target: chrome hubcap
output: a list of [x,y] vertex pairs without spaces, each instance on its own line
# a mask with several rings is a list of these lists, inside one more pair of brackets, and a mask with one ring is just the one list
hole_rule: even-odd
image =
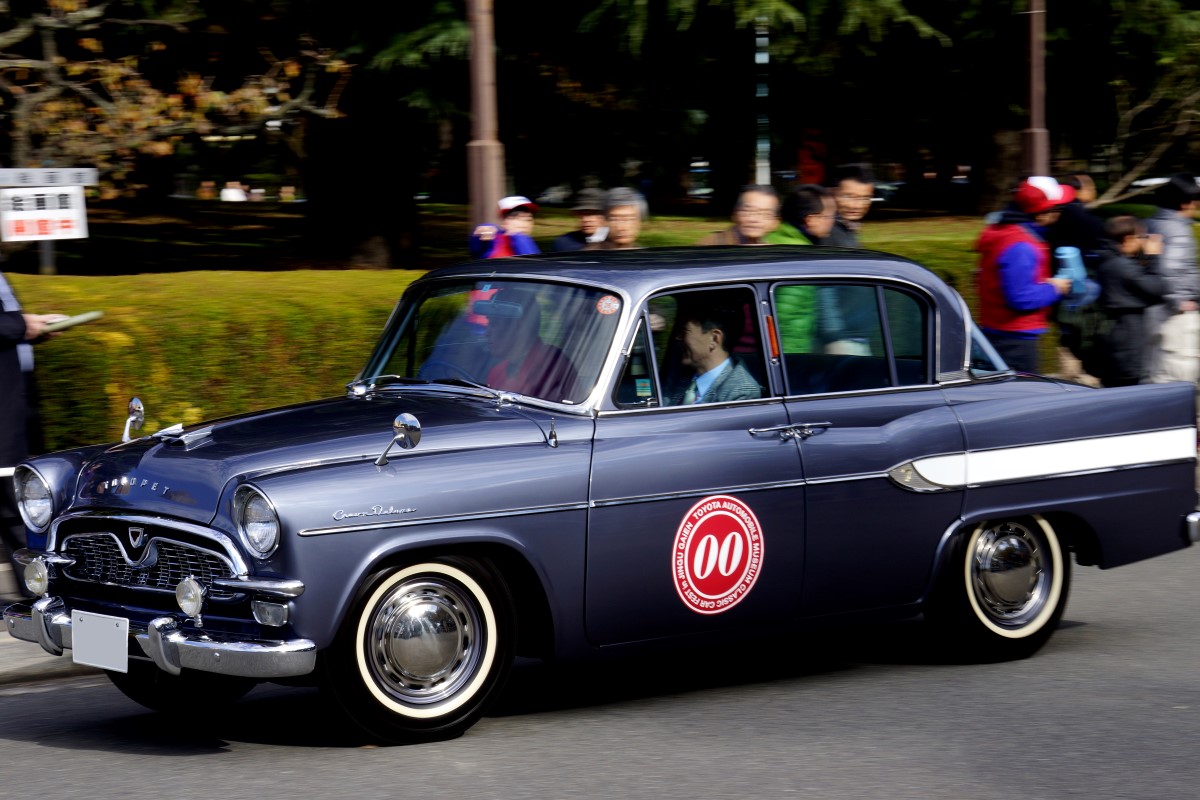
[[399,585],[378,604],[371,614],[367,631],[367,659],[376,682],[398,701],[415,704],[436,703],[454,694],[470,679],[478,667],[482,653],[480,613],[470,594],[457,584],[435,577],[423,577],[407,581]]
[[1020,627],[1037,616],[1044,604],[1051,577],[1048,550],[1038,532],[1014,522],[1004,522],[981,533],[977,540],[971,566],[971,582],[983,611],[997,623],[1006,627]]

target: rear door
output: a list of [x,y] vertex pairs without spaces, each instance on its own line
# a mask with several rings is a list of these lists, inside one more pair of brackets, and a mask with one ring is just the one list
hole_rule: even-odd
[[918,600],[931,574],[936,546],[948,526],[958,517],[963,500],[961,491],[925,492],[916,487],[902,488],[903,477],[893,470],[917,457],[963,451],[961,428],[935,383],[936,317],[931,299],[911,286],[849,281],[841,283],[791,283],[774,285],[772,293],[781,342],[789,421],[796,426],[807,495],[804,614],[817,615],[898,605]]

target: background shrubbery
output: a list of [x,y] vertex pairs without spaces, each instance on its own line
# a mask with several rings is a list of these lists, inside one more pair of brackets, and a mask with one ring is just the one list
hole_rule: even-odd
[[[50,450],[118,438],[130,396],[139,396],[148,407],[145,431],[339,394],[362,366],[395,301],[420,271],[324,270],[267,271],[204,271],[98,277],[9,275],[26,308],[38,312],[79,313],[96,308],[106,312],[103,319],[66,332],[36,349],[42,416]],[[913,258],[954,282],[972,304],[973,243],[983,223],[975,217],[873,221],[866,226],[863,240],[868,247]],[[461,207],[441,206],[427,209],[423,225],[431,265],[457,260],[465,250],[466,223]],[[688,217],[656,217],[645,227],[647,244],[690,244],[727,224],[726,220]],[[546,250],[554,236],[571,229],[569,213],[548,210],[538,218],[538,239]]]

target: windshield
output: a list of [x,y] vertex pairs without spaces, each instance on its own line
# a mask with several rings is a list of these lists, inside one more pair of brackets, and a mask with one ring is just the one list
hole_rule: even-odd
[[470,383],[559,403],[579,404],[588,397],[597,380],[618,322],[622,303],[617,295],[600,289],[562,284],[501,280],[430,283],[417,293],[408,294],[363,373],[364,380],[386,375],[431,382]]

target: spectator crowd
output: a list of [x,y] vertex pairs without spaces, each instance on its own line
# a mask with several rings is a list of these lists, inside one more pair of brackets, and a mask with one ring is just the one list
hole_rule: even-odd
[[[1060,371],[1108,386],[1200,379],[1200,277],[1191,220],[1200,203],[1200,186],[1193,175],[1178,173],[1161,184],[1155,193],[1156,213],[1146,220],[1123,214],[1102,219],[1087,208],[1097,197],[1093,181],[1086,173],[1062,177],[1033,176],[1020,181],[1005,209],[989,215],[977,243],[977,320],[986,339],[1009,366],[1024,372],[1041,372],[1040,340],[1054,329],[1060,335]],[[772,186],[754,185],[743,187],[731,213],[731,225],[696,242],[701,246],[786,244],[861,248],[859,235],[874,198],[876,179],[868,167],[854,163],[837,168],[829,186],[800,185],[782,197]],[[585,189],[576,194],[572,207],[578,228],[553,240],[555,251],[636,249],[648,209],[645,199],[631,188]],[[531,231],[538,206],[526,196],[510,196],[498,202],[498,222],[480,224],[471,235],[471,254],[479,258],[538,253]]]

